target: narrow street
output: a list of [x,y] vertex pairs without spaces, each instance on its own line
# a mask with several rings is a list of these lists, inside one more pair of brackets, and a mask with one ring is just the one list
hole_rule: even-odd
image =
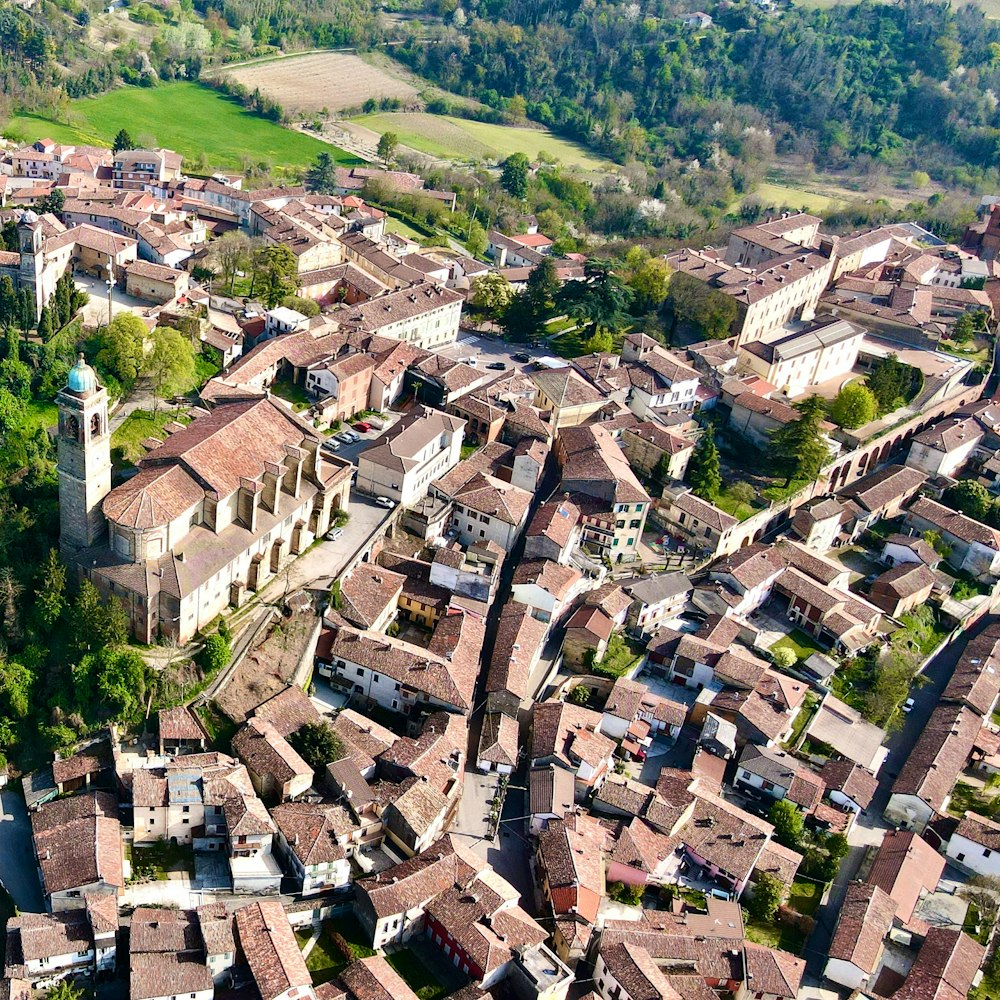
[[878,775],[878,788],[871,804],[852,829],[848,839],[852,849],[841,865],[838,877],[831,888],[827,902],[816,913],[816,925],[805,949],[808,975],[819,979],[822,975],[839,912],[848,886],[857,876],[869,846],[880,843],[883,834],[893,828],[881,816],[888,802],[893,784],[903,764],[913,749],[953,672],[967,641],[995,620],[997,616],[986,616],[971,629],[964,641],[953,642],[934,657],[922,675],[930,682],[913,688],[914,709],[906,716],[904,726],[886,741],[891,751]]

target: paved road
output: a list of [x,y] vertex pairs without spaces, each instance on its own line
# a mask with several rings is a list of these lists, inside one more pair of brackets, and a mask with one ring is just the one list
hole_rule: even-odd
[[467,330],[460,330],[458,340],[454,343],[435,352],[457,360],[475,358],[479,368],[485,368],[487,364],[503,362],[508,370],[512,368],[525,369],[529,364],[514,361],[513,354],[524,351],[533,359],[547,354],[545,347],[525,347],[521,345],[511,344],[497,338],[483,336]]
[[15,790],[8,788],[0,791],[0,880],[12,897],[17,908],[24,912],[44,912],[44,903],[36,872],[36,865],[32,845],[31,827],[24,800]]
[[881,835],[893,827],[882,819],[882,813],[888,803],[893,782],[927,724],[928,720],[952,674],[966,642],[989,624],[996,621],[996,616],[986,616],[969,631],[965,641],[954,641],[932,659],[923,673],[929,683],[913,688],[914,708],[906,718],[904,726],[886,741],[890,752],[878,775],[879,785],[872,803],[849,836],[851,849],[831,890],[828,901],[817,911],[817,923],[805,950],[808,973],[818,978],[822,974],[839,911],[850,882],[856,879],[868,846],[881,842]]

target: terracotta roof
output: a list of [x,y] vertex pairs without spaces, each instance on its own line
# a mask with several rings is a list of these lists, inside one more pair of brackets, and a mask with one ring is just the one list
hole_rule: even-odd
[[1000,693],[1000,627],[992,625],[967,643],[960,657],[950,680],[941,695],[941,701],[962,702],[984,717],[991,711]]
[[803,855],[780,844],[776,841],[770,841],[762,852],[755,867],[755,872],[766,872],[778,878],[784,886],[791,888],[795,875],[803,860]]
[[558,817],[562,817],[573,808],[575,782],[571,772],[554,764],[532,767],[529,772],[529,810],[532,815],[554,814]]
[[371,563],[363,562],[353,568],[349,574],[340,579],[341,594],[344,604],[338,610],[351,623],[362,629],[371,628],[390,606],[395,607],[406,580],[404,576]]
[[340,973],[339,978],[347,988],[353,1000],[417,1000],[417,996],[401,976],[393,969],[382,955],[374,955],[351,963]]
[[941,814],[957,780],[967,761],[980,727],[980,719],[966,707],[946,704],[936,707],[904,764],[892,788],[892,795],[913,795],[923,800],[937,812]]
[[599,640],[608,640],[614,629],[614,623],[600,607],[583,605],[573,613],[566,624],[566,630],[581,630],[590,634]]
[[518,761],[518,722],[510,716],[502,713],[488,713],[484,715],[477,759],[514,767]]
[[945,866],[945,858],[912,831],[890,830],[885,833],[867,878],[868,883],[878,886],[892,897],[896,905],[896,914],[904,925],[909,922],[922,891],[934,892]]
[[280,901],[269,900],[254,902],[236,911],[236,922],[241,948],[247,959],[255,982],[263,1000],[272,1000],[294,987],[311,988],[312,980]]
[[509,692],[519,700],[526,700],[530,694],[528,690],[529,670],[541,648],[547,634],[547,625],[531,615],[531,608],[511,601],[501,609],[499,621],[486,680],[486,693]]
[[602,760],[609,759],[615,748],[615,742],[598,732],[602,719],[599,713],[565,702],[543,702],[535,705],[532,718],[531,756],[533,760],[552,757],[574,770],[581,759],[593,767],[599,765]]
[[932,587],[937,581],[937,575],[921,561],[914,563],[900,563],[878,576],[871,586],[871,600],[878,605],[880,598],[886,597],[897,600],[904,600]]
[[955,834],[993,851],[1000,851],[1000,823],[987,817],[975,813],[967,810],[955,830]]
[[191,712],[184,705],[170,709],[166,709],[158,711],[158,729],[161,740],[205,740],[205,735],[199,724]]
[[706,501],[696,496],[692,492],[686,491],[670,497],[668,502],[670,506],[697,519],[701,524],[711,527],[720,532],[724,532],[734,527],[739,523],[737,519]]
[[270,723],[281,736],[286,738],[307,724],[319,722],[321,718],[320,714],[304,691],[298,686],[290,685],[254,709],[251,714],[255,719]]
[[421,455],[429,445],[443,433],[454,434],[464,427],[465,421],[421,404],[413,407],[406,415],[374,439],[363,453],[363,459],[390,470],[406,473],[420,464],[416,456]]
[[851,882],[848,887],[829,949],[829,957],[847,962],[870,974],[876,970],[883,947],[883,941],[892,927],[896,909],[894,901],[879,886]]
[[983,438],[983,431],[974,418],[964,418],[957,416],[951,416],[940,420],[914,437],[912,441],[946,454],[964,445],[973,444]]
[[[603,826],[593,818],[582,814],[567,816],[566,820],[553,819],[539,836],[538,853],[550,889],[573,889],[572,895],[558,894],[553,897],[553,911],[556,915],[573,912],[589,923],[595,923],[604,889],[604,869],[603,850],[606,834]],[[565,905],[560,904],[559,899],[567,901]]]
[[752,990],[792,1000],[797,996],[805,971],[805,960],[780,949],[774,949],[748,942],[744,946],[747,976],[748,981]]
[[534,583],[560,601],[566,601],[573,588],[583,579],[580,571],[571,566],[565,566],[548,559],[521,561],[514,572],[512,583],[516,585],[530,583]]
[[926,497],[919,497],[909,506],[908,515],[920,518],[934,526],[944,534],[950,535],[969,543],[978,543],[994,551],[1000,551],[1000,531],[950,509]]
[[723,558],[711,566],[710,573],[714,578],[718,573],[730,576],[746,590],[751,590],[777,575],[787,566],[779,549],[767,543],[758,542]]
[[865,476],[840,490],[840,496],[853,499],[870,512],[880,511],[892,502],[911,495],[926,481],[927,476],[919,470],[900,465],[890,465],[883,469]]
[[971,990],[977,973],[985,958],[985,949],[967,934],[960,930],[932,926],[927,932],[925,939],[904,983],[892,996],[898,1000],[963,1000]]
[[680,1000],[680,996],[651,957],[646,949],[626,943],[601,948],[601,956],[609,973],[632,1000]]
[[839,790],[865,810],[870,804],[878,787],[878,779],[869,771],[849,759],[831,759],[821,768],[820,775],[828,791]]

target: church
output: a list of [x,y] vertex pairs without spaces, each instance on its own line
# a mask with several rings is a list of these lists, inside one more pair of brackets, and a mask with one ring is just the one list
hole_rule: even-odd
[[104,597],[117,597],[128,611],[135,639],[148,644],[163,636],[184,644],[229,607],[238,607],[327,531],[337,511],[347,509],[353,466],[321,451],[322,436],[278,400],[259,397],[221,402],[210,410],[195,408],[190,424],[168,423],[166,441],[144,441],[149,449],[133,476],[113,488],[108,398],[93,369],[80,355],[56,401],[58,408],[58,469],[62,554],[95,584]]

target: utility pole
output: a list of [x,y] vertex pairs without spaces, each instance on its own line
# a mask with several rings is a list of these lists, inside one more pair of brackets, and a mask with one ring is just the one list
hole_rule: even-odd
[[114,271],[112,254],[109,251],[109,260],[107,266],[108,277],[106,280],[108,291],[108,320],[109,326],[112,321],[113,315],[113,300],[112,296],[114,284]]

